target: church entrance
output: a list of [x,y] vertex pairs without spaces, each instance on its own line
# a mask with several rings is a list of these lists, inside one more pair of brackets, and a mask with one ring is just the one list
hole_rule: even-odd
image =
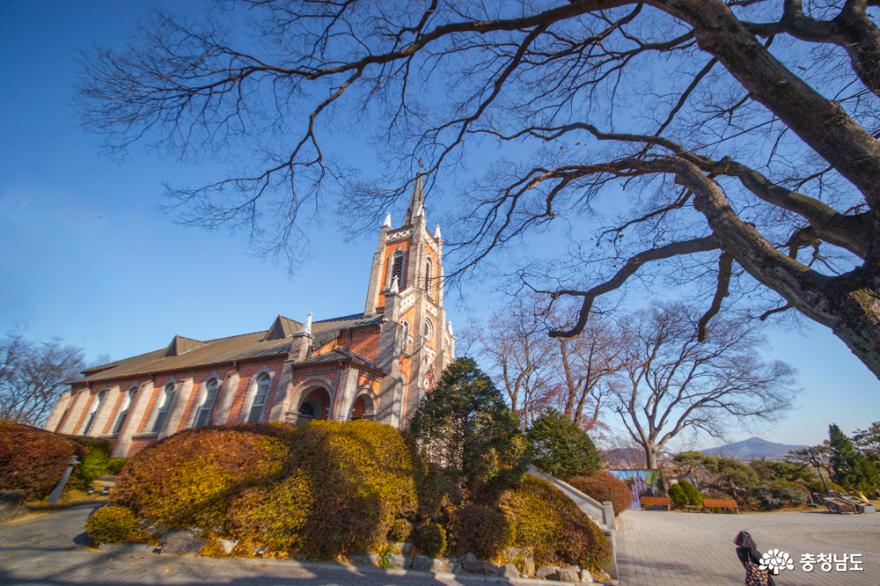
[[317,387],[304,392],[298,411],[299,419],[303,420],[318,419],[327,419],[329,415],[330,400],[329,395],[325,389]]
[[374,419],[374,407],[372,398],[367,394],[361,394],[355,401],[352,408],[351,417],[352,420],[363,419]]

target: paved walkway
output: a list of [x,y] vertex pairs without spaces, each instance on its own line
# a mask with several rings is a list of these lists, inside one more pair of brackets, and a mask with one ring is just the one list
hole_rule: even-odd
[[468,585],[509,584],[522,585],[551,584],[543,581],[521,580],[408,571],[348,567],[337,564],[302,564],[287,560],[218,559],[164,555],[105,552],[84,547],[82,533],[85,520],[93,505],[24,518],[0,525],[0,586],[110,586],[114,585],[143,586],[160,584],[241,586],[372,585],[414,586],[423,584]]
[[[736,556],[732,542],[738,530],[749,530],[761,551],[776,547],[789,553],[796,564],[794,572],[783,572],[774,579],[778,586],[793,585],[864,586],[880,584],[880,513],[864,515],[835,515],[823,512],[797,512],[746,514],[708,514],[659,511],[627,511],[618,518],[618,561],[622,586],[695,586],[744,584],[744,572]],[[863,553],[863,572],[824,572],[817,567],[809,574],[799,567],[800,556],[805,553]]]

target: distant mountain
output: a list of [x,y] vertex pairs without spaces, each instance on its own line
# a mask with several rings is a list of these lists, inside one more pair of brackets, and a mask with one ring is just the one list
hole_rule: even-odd
[[752,437],[745,440],[724,445],[719,447],[702,450],[704,454],[716,456],[723,456],[746,461],[763,458],[774,460],[783,460],[790,451],[801,449],[808,447],[804,445],[792,445],[770,442],[757,437]]

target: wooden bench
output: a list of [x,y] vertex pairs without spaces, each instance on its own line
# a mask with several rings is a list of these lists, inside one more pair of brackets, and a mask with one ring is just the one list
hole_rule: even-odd
[[719,499],[703,498],[703,509],[716,509],[728,510],[732,509],[736,513],[738,513],[738,503],[733,499]]
[[641,505],[643,509],[654,506],[659,506],[664,508],[669,511],[672,503],[668,497],[661,497],[641,496],[639,499]]

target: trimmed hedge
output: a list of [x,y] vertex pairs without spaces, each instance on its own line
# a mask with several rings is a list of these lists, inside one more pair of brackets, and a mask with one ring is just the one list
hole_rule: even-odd
[[86,533],[97,543],[124,543],[136,528],[137,520],[133,511],[127,507],[108,505],[96,509],[88,518],[86,524]]
[[312,508],[314,497],[309,477],[302,471],[297,471],[280,482],[268,487],[259,486],[248,489],[232,501],[229,512],[233,535],[242,540],[250,541],[276,551],[299,549],[302,545],[302,532]]
[[279,424],[191,430],[177,434],[135,455],[122,470],[112,497],[114,503],[129,505],[145,521],[172,528],[200,528],[210,535],[229,537],[277,552],[297,551],[318,559],[383,550],[394,520],[414,515],[417,505],[412,455],[398,430],[373,421],[332,422],[316,421],[296,426]]
[[628,509],[632,501],[632,493],[630,487],[624,482],[606,470],[598,470],[589,475],[571,478],[567,482],[577,489],[600,502],[611,501],[615,516]]
[[249,431],[237,430],[201,429],[174,435],[144,450],[131,459],[118,478],[111,502],[129,506],[142,518],[174,528],[200,527],[208,529],[221,528],[225,523],[229,500],[240,490],[255,484],[272,482],[281,475],[289,457],[285,443],[277,438]]
[[452,514],[450,522],[450,530],[453,546],[453,552],[459,555],[471,553],[484,560],[495,560],[499,558],[505,549],[513,543],[514,539],[513,527],[502,511],[495,508],[477,504],[471,504],[458,509]]
[[599,570],[610,561],[611,550],[607,539],[596,524],[562,493],[544,480],[527,476],[519,487],[505,492],[499,504],[513,525],[514,546],[532,549],[536,565],[564,565],[572,562],[592,570]]
[[411,538],[413,530],[411,523],[405,519],[399,518],[393,521],[388,533],[388,540],[395,543],[406,542]]
[[368,419],[344,422],[316,421],[292,428],[291,460],[306,471],[314,487],[322,490],[321,498],[317,499],[305,531],[304,552],[310,556],[325,558],[380,550],[384,544],[394,519],[414,514],[417,509],[415,474],[411,453],[399,431],[389,426]]
[[434,558],[440,557],[446,552],[447,546],[447,533],[443,526],[437,523],[432,522],[428,522],[416,528],[413,535],[413,544],[418,552],[429,557]]
[[60,480],[68,464],[70,457],[78,451],[76,443],[62,435],[28,426],[0,420],[0,490],[24,490],[29,500],[35,500],[45,498]]

